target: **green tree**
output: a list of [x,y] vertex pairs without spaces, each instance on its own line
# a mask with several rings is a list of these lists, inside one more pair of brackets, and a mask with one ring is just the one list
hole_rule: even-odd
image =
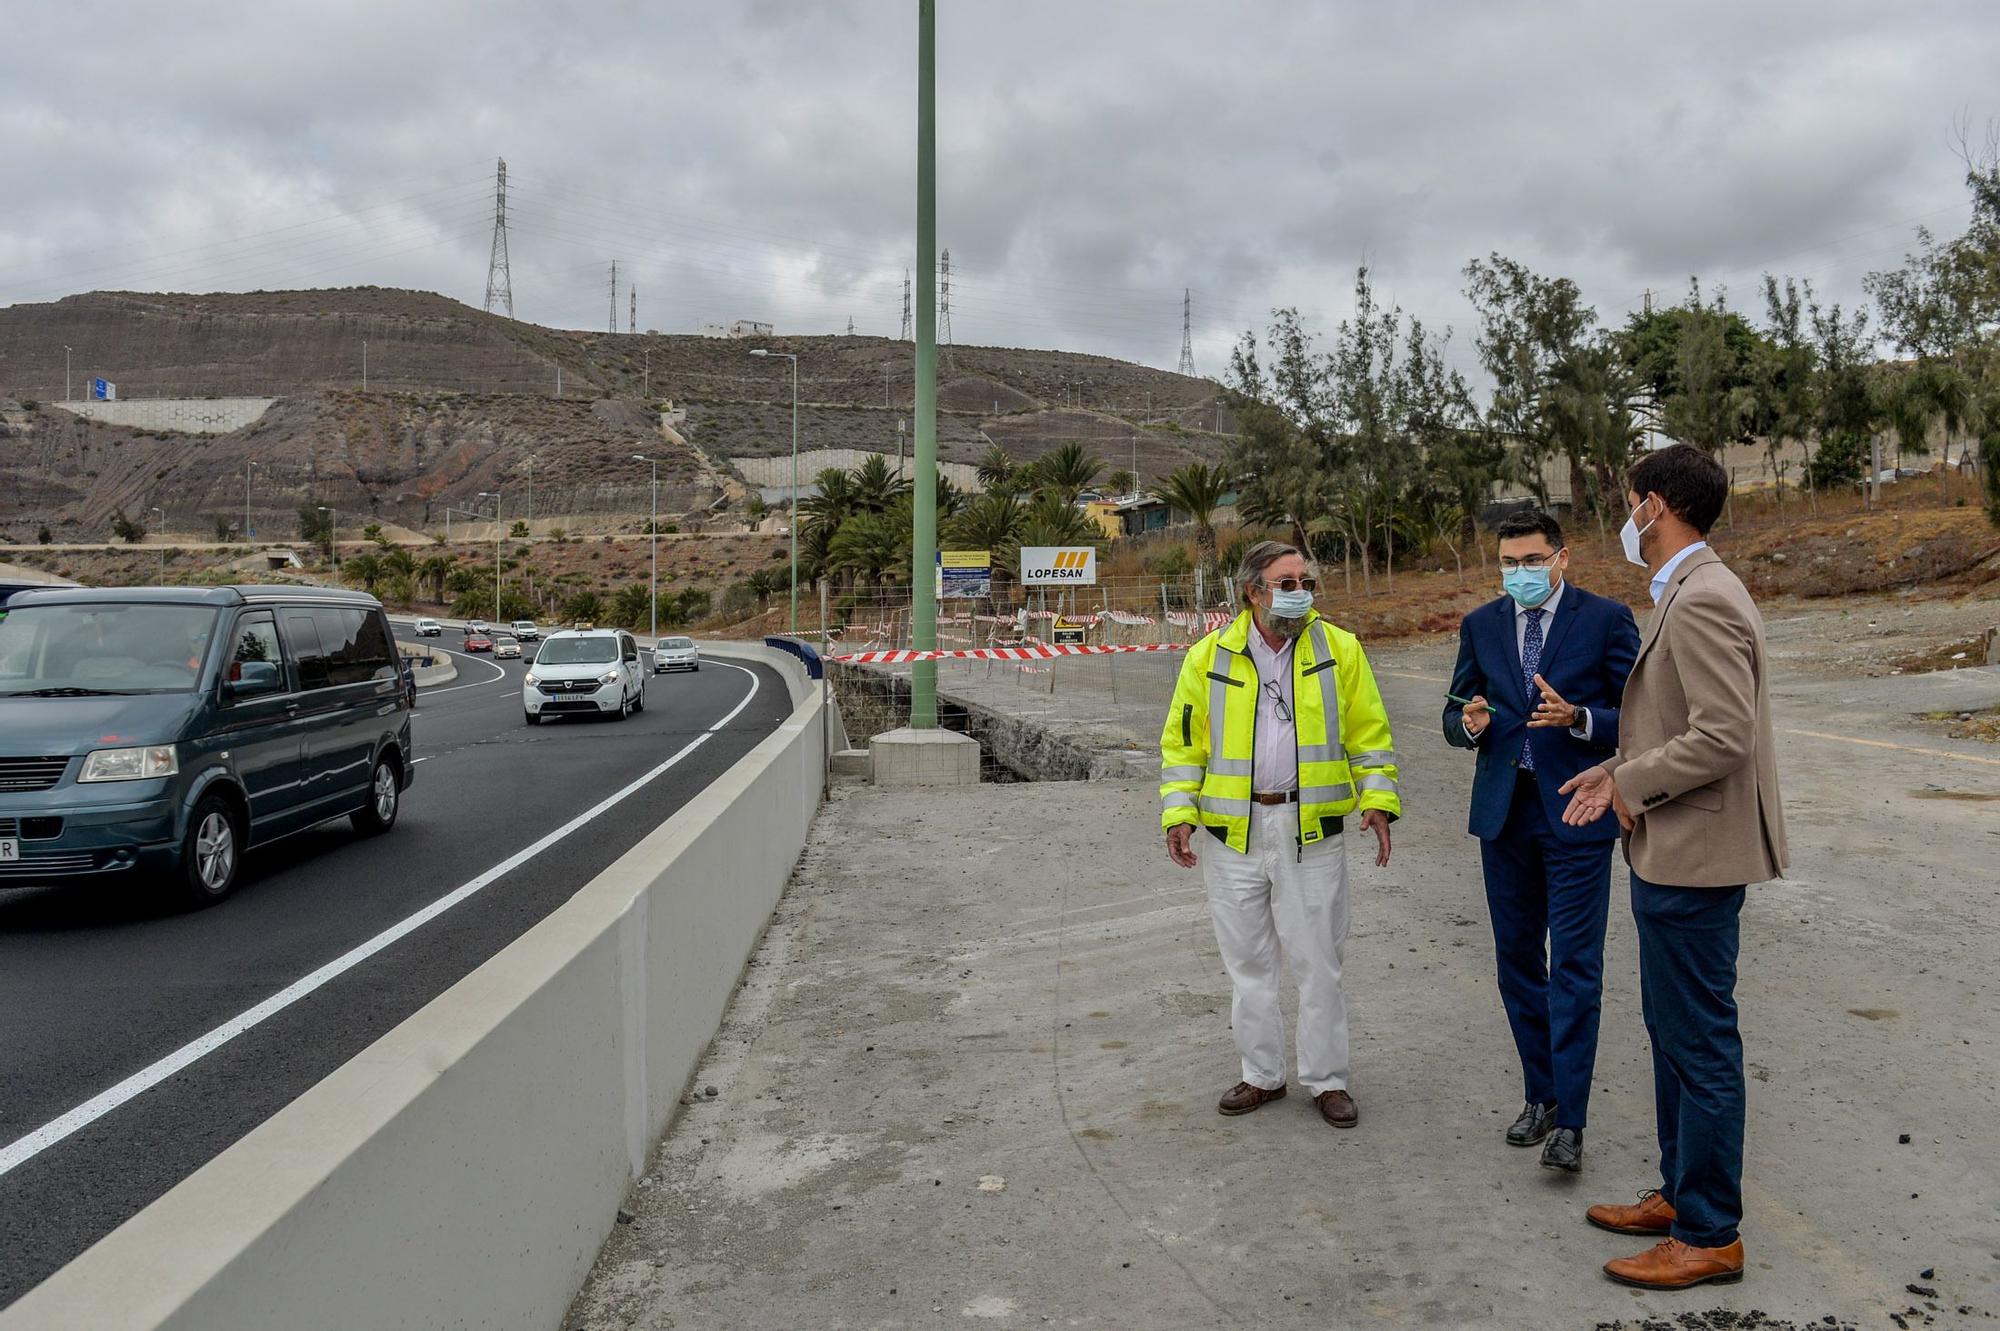
[[598,623],[604,616],[603,602],[594,591],[584,589],[573,594],[564,602],[563,611],[565,619],[573,623]]
[[445,580],[452,574],[457,562],[456,557],[449,554],[437,554],[426,558],[415,568],[415,578],[431,586],[431,599],[442,604],[445,599]]
[[1062,445],[1039,458],[1034,465],[1034,482],[1038,490],[1052,491],[1068,503],[1074,503],[1083,491],[1090,488],[1104,469],[1103,460],[1088,452],[1080,443],[1071,442]]
[[516,539],[528,539],[531,534],[527,523],[522,520],[516,520],[512,525],[509,532],[510,537]]
[[647,585],[636,583],[626,583],[618,587],[611,600],[608,615],[609,622],[628,628],[639,628],[647,626],[650,621],[652,595]]
[[331,560],[333,549],[333,515],[320,509],[316,504],[299,505],[297,517],[300,540],[319,548],[321,560]]
[[910,482],[897,476],[890,460],[881,454],[870,454],[850,474],[853,507],[856,512],[874,514],[886,513],[910,487]]
[[1019,469],[1014,460],[1000,444],[992,443],[982,455],[977,465],[979,483],[984,490],[1017,493],[1021,487],[1018,476]]
[[37,538],[37,542],[42,545],[47,545],[52,544],[53,540],[52,532],[48,525],[44,524],[38,529]]
[[1002,595],[1006,571],[1018,566],[1018,551],[1027,520],[1027,508],[1013,492],[1004,490],[988,490],[972,499],[963,510],[942,527],[948,548],[989,551],[992,562],[994,596]]
[[831,572],[847,575],[861,585],[872,586],[895,580],[897,574],[908,569],[909,527],[899,526],[888,514],[864,513],[848,518],[833,535],[828,545],[826,563]]
[[343,563],[341,573],[344,580],[360,585],[366,591],[373,595],[385,572],[380,557],[370,553],[363,553],[350,558]]
[[129,518],[122,507],[115,510],[111,525],[112,532],[118,540],[134,545],[145,538],[146,530],[143,526]]
[[1196,546],[1201,563],[1212,570],[1216,565],[1218,552],[1213,517],[1215,511],[1234,488],[1234,476],[1225,463],[1212,466],[1197,461],[1186,464],[1172,473],[1153,489],[1153,495],[1190,520],[1196,528]]
[[1466,292],[1481,320],[1475,347],[1494,385],[1486,414],[1490,430],[1510,447],[1509,472],[1532,487],[1543,506],[1548,505],[1547,464],[1563,461],[1571,467],[1573,493],[1583,494],[1588,486],[1580,483],[1585,462],[1577,452],[1579,440],[1559,438],[1547,399],[1556,381],[1556,372],[1594,339],[1597,316],[1570,279],[1541,277],[1518,262],[1495,253],[1465,267]]

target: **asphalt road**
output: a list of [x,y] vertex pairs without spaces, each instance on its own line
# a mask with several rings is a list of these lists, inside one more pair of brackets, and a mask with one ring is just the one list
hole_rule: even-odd
[[[460,657],[458,679],[420,694],[412,738],[420,765],[394,832],[377,840],[356,837],[344,819],[249,854],[238,895],[211,910],[182,915],[137,885],[0,892],[0,1308],[4,1307],[519,936],[767,736],[791,709],[784,681],[772,670],[708,661],[698,673],[651,677],[645,712],[623,722],[569,719],[526,728],[519,699],[522,662]],[[115,1088],[212,1033],[566,827],[567,832],[433,918],[135,1095]],[[34,1149],[68,1114],[104,1110],[67,1135]],[[579,818],[622,791],[625,797],[584,824]],[[681,760],[628,791],[692,743]]]

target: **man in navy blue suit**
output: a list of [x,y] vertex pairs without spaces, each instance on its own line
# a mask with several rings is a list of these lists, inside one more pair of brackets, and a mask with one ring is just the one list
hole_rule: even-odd
[[1558,521],[1544,512],[1510,516],[1497,530],[1504,595],[1466,615],[1450,693],[1470,702],[1449,701],[1442,716],[1445,739],[1478,754],[1468,830],[1480,839],[1484,877],[1497,953],[1499,986],[1523,1069],[1526,1103],[1505,1137],[1515,1147],[1543,1144],[1542,1166],[1578,1173],[1598,1036],[1612,849],[1619,833],[1613,819],[1575,828],[1563,822],[1562,784],[1617,751],[1622,692],[1640,646],[1636,624],[1628,607],[1566,582],[1569,557]]

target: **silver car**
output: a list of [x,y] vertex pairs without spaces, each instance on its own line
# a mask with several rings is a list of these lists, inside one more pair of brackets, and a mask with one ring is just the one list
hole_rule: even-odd
[[699,671],[700,666],[700,652],[692,639],[684,636],[675,636],[660,639],[653,653],[653,669],[655,674],[675,670]]

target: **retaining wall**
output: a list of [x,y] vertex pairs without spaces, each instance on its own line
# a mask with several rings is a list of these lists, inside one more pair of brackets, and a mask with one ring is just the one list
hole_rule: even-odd
[[761,645],[713,644],[705,652],[772,665],[789,683],[795,708],[780,728],[575,896],[501,952],[5,1311],[0,1331],[298,1331],[406,1328],[555,1328],[591,1266],[625,1193],[669,1122],[793,868],[823,792],[826,724],[820,691],[794,657]]
[[190,399],[159,398],[118,401],[76,400],[51,404],[76,415],[122,427],[201,434],[224,434],[247,426],[258,420],[277,399],[265,397],[226,397]]

